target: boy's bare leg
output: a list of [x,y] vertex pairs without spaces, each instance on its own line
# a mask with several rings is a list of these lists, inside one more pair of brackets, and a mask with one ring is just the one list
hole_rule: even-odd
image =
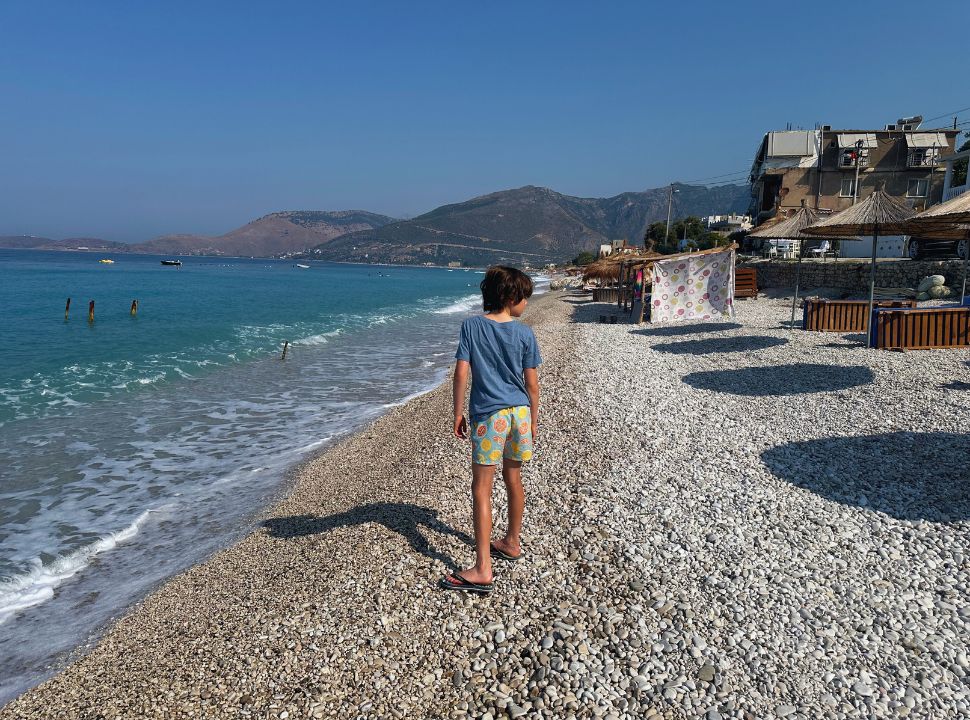
[[473,523],[476,545],[476,564],[471,568],[459,572],[467,581],[478,583],[491,583],[493,579],[490,550],[490,544],[492,525],[492,518],[491,497],[495,466],[472,464]]
[[521,551],[520,538],[523,518],[525,497],[521,477],[522,462],[504,458],[503,467],[503,478],[505,483],[508,501],[508,531],[503,539],[494,541],[494,545],[505,553],[515,556],[519,555]]

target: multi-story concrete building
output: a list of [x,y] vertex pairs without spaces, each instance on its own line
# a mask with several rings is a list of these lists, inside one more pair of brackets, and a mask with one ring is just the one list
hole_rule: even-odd
[[[941,201],[944,175],[943,157],[953,154],[957,129],[921,129],[917,117],[914,122],[890,124],[881,130],[838,130],[826,125],[815,130],[775,131],[766,133],[756,154],[751,173],[752,199],[752,217],[756,226],[779,214],[786,216],[803,204],[825,212],[836,212],[850,206],[856,198],[864,198],[881,185],[890,194],[905,201],[915,208],[924,208]],[[859,180],[858,193],[855,186],[857,171]]]
[[[943,158],[953,154],[958,130],[945,128],[927,129],[920,127],[921,117],[902,119],[879,130],[837,129],[824,125],[814,130],[785,130],[766,133],[757,151],[750,176],[752,195],[751,215],[756,226],[770,219],[786,217],[794,213],[803,203],[824,213],[837,212],[868,196],[879,187],[916,210],[922,210],[941,201],[943,195],[944,173]],[[897,255],[904,251],[904,239],[880,243],[880,254]],[[852,247],[866,253],[863,246]]]

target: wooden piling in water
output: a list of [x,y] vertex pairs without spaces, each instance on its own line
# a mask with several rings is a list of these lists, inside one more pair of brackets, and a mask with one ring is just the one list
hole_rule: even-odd
[[136,299],[132,301],[132,302],[130,310],[130,315],[132,316],[136,316],[137,314],[138,303],[137,299]]
[[285,341],[284,344],[282,353],[281,360],[285,360],[286,359],[287,351],[288,351],[289,341]]
[[95,301],[91,300],[89,303],[88,320],[89,324],[94,322],[94,315]]
[[66,304],[64,313],[64,317],[65,321],[67,321],[69,317],[69,312],[71,303],[71,299],[69,296],[66,301]]

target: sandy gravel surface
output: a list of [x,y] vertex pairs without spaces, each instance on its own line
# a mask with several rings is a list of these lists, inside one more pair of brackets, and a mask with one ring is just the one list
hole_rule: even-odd
[[497,566],[497,591],[486,599],[439,592],[435,584],[446,568],[471,561],[467,450],[451,438],[449,387],[416,399],[303,468],[292,496],[271,511],[258,532],[169,582],[113,627],[90,654],[0,711],[0,719],[173,717],[226,718],[546,717],[671,718],[961,717],[967,715],[970,630],[970,440],[970,352],[891,353],[865,350],[851,337],[792,332],[783,326],[789,309],[784,299],[740,302],[738,322],[661,328],[594,323],[608,307],[547,295],[530,314],[546,360],[541,369],[543,411],[537,458],[526,471],[525,562]]

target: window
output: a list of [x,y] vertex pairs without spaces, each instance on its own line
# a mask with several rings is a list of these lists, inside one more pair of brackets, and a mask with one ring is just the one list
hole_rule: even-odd
[[855,179],[851,177],[847,178],[843,178],[841,182],[840,195],[842,197],[854,197],[855,193]]
[[928,179],[910,179],[908,182],[907,197],[926,197],[928,188]]
[[920,147],[908,150],[907,167],[932,167],[937,165],[940,149],[935,147],[931,148]]
[[839,166],[843,168],[851,168],[856,166],[857,162],[859,167],[868,167],[869,161],[869,148],[865,148],[857,149],[852,147],[842,149],[839,156]]

